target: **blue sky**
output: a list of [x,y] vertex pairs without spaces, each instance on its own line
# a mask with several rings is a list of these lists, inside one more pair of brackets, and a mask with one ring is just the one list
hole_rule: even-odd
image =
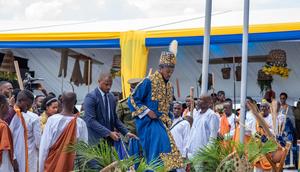
[[[162,17],[203,13],[205,4],[205,0],[0,0],[0,20],[38,20],[36,21],[45,20],[95,20],[93,19],[102,20],[114,20],[138,18]],[[289,8],[300,7],[300,0],[250,0],[251,8],[252,10],[259,9],[282,8]],[[228,10],[242,10],[243,6],[243,0],[213,0],[213,11]]]

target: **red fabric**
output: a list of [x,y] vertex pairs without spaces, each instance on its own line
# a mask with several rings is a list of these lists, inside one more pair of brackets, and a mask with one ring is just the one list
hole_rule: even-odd
[[[233,138],[236,143],[239,143],[240,141],[240,127],[236,127],[235,132]],[[244,143],[248,143],[250,141],[251,137],[252,136],[245,135],[244,138]]]
[[27,129],[28,131],[25,120],[21,112],[21,109],[19,107],[15,106],[14,107],[14,111],[15,111],[17,116],[19,117],[21,121],[21,125],[23,126],[24,131],[24,135],[25,151],[25,172],[29,172],[29,168],[28,155],[28,136]]
[[75,152],[66,152],[65,149],[68,145],[77,143],[76,142],[76,125],[77,115],[75,118],[71,120],[62,133],[59,137],[55,144],[50,147],[48,156],[46,159],[45,163],[44,172],[66,172],[73,171],[74,169]]
[[221,118],[220,125],[220,133],[222,136],[226,136],[224,135],[230,132],[230,127],[231,127],[229,123],[225,114],[223,114]]
[[0,166],[2,163],[2,155],[3,151],[8,151],[11,163],[13,163],[13,141],[11,132],[9,128],[9,127],[6,122],[0,119]]

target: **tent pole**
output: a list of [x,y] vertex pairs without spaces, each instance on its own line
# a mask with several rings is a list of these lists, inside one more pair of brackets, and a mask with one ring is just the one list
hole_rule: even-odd
[[64,82],[64,78],[65,77],[61,76],[61,94],[63,94],[63,90]]
[[91,78],[91,61],[89,58],[88,63],[88,94],[90,91],[90,84],[91,80],[90,82]]
[[234,98],[233,96],[233,101],[234,105],[233,103],[234,110],[236,110],[236,83],[235,68],[235,58],[233,55],[233,76],[234,82],[233,87],[234,87],[233,92]]
[[244,144],[245,126],[244,128],[246,113],[246,105],[247,85],[247,74],[248,54],[248,41],[249,21],[249,1],[251,0],[244,0],[244,11],[243,28],[243,32],[242,51],[242,60],[241,87],[241,97],[240,101],[241,105],[241,108],[240,113],[241,111],[240,122],[244,125],[240,125],[240,142]]
[[213,0],[206,0],[205,15],[205,30],[204,39],[203,50],[203,54],[202,73],[202,82],[201,91],[201,95],[206,94],[208,90],[208,71],[209,59],[210,41],[211,22],[212,1]]

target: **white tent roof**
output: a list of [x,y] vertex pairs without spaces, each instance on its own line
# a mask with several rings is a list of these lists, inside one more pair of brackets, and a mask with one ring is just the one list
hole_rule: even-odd
[[[70,21],[66,22],[58,21],[10,21],[1,21],[0,29],[0,33],[22,33],[59,32],[118,32],[132,30],[158,30],[181,29],[204,27],[204,14],[200,14],[196,15],[189,15],[172,17],[158,18],[135,19],[127,20],[101,21],[96,20],[86,21]],[[258,10],[254,10],[250,12],[250,25],[262,24],[285,23],[296,22],[300,22],[299,8],[293,8],[289,9],[280,9]],[[240,26],[243,22],[243,11],[219,11],[213,13],[212,20],[212,27],[223,26]]]

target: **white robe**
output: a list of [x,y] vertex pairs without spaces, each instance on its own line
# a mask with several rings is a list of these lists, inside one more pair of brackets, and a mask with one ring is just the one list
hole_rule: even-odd
[[180,117],[175,119],[174,119],[171,131],[173,137],[176,145],[183,157],[187,157],[186,156],[185,148],[188,140],[188,138],[190,131],[190,125],[188,121],[182,119],[184,118]]
[[[32,172],[37,172],[38,164],[38,152],[41,135],[40,125],[40,121],[38,116],[34,113],[27,111],[26,113],[22,112],[23,117],[25,121],[27,129],[28,138],[27,142],[28,146],[28,163],[29,171]],[[16,157],[19,167],[20,172],[25,172],[25,162],[25,148],[24,133],[24,129],[21,122],[20,118],[15,114],[11,122],[10,127],[12,133],[13,139],[14,149],[14,153]]]
[[29,112],[28,110],[27,114],[24,114],[24,116],[28,131],[28,151],[29,167],[29,171],[36,172],[38,168],[38,154],[40,145],[41,135],[40,119],[38,115],[32,112]]
[[2,154],[2,164],[0,166],[0,172],[14,172],[11,161],[10,162],[9,152],[6,150],[4,150]]
[[190,134],[186,148],[185,148],[188,155],[188,158],[192,158],[197,152],[200,148],[202,148],[208,144],[211,140],[212,138],[216,138],[218,133],[219,127],[219,117],[215,114],[213,110],[209,109],[204,113],[202,115],[199,110],[194,116],[194,120],[193,125],[191,129]]
[[[64,130],[65,128],[74,117],[70,116],[64,116],[60,114],[56,114],[48,118],[44,131],[42,135],[39,154],[39,172],[43,172],[44,170],[44,165],[46,158],[47,158],[50,147],[55,144],[57,140]],[[77,128],[76,136],[78,140],[81,140],[87,143],[88,141],[88,133],[87,129],[86,124],[82,119],[78,117],[77,119],[77,123],[76,130]]]

